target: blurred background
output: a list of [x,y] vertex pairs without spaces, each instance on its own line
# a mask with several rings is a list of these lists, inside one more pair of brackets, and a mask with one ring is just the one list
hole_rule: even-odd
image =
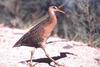
[[48,18],[48,7],[53,5],[58,6],[58,7],[62,5],[63,6],[63,10],[67,13],[65,15],[63,14],[57,13],[58,24],[57,25],[54,30],[52,34],[52,36],[58,36],[56,37],[66,38],[68,40],[83,41],[81,42],[88,43],[89,46],[98,47],[100,47],[100,0],[0,0],[0,25],[3,25],[11,28],[28,29],[29,29],[35,25]]

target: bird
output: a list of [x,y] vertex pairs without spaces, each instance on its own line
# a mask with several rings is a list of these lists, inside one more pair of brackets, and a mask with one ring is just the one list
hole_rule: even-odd
[[[55,63],[55,64],[60,65],[59,63],[55,62],[55,60],[51,58],[47,52],[46,53],[45,47],[47,39],[49,38],[57,23],[56,11],[57,12],[64,13],[65,15],[65,12],[61,10],[59,10],[61,9],[56,6],[50,6],[48,9],[48,11],[49,19],[47,19],[41,22],[35,26],[33,27],[26,33],[17,41],[13,47],[17,47],[24,46],[34,47],[34,49],[39,48],[41,48],[44,52],[47,57],[48,58]],[[31,53],[31,58],[30,56],[31,64],[32,62],[33,50]]]

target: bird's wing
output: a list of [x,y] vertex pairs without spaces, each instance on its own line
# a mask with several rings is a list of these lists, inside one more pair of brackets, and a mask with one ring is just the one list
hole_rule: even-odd
[[25,41],[30,38],[30,35],[31,34],[27,33],[25,34],[17,41],[13,47],[17,47],[22,46],[22,42]]
[[[47,23],[46,23],[48,20],[49,19],[45,20],[38,24],[32,28],[25,34],[17,41],[13,47],[18,47],[26,44],[25,43],[27,43],[27,45],[27,46],[32,43],[34,44],[35,42],[39,42],[43,41],[42,35],[44,34],[44,28]],[[29,43],[26,42],[30,41],[30,43]],[[34,42],[31,42],[32,41]]]

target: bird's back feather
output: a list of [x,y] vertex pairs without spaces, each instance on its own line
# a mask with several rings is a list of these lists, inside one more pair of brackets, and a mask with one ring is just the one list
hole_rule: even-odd
[[48,21],[48,19],[44,21],[42,21],[42,22],[38,24],[34,27],[31,29],[18,40],[13,47],[26,46],[35,47],[39,47],[40,46],[40,42],[43,42],[44,38],[42,37],[44,33],[45,29],[44,31],[44,27],[48,25],[49,24],[44,22]]

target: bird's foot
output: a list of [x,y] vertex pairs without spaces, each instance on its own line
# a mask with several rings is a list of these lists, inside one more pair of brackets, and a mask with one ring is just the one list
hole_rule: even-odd
[[51,66],[56,67],[67,67],[63,64],[60,64],[54,61],[54,64],[51,64]]
[[56,64],[56,67],[67,67],[65,65],[61,64]]
[[29,67],[36,67],[34,66],[38,63],[33,64],[30,62],[28,62]]

